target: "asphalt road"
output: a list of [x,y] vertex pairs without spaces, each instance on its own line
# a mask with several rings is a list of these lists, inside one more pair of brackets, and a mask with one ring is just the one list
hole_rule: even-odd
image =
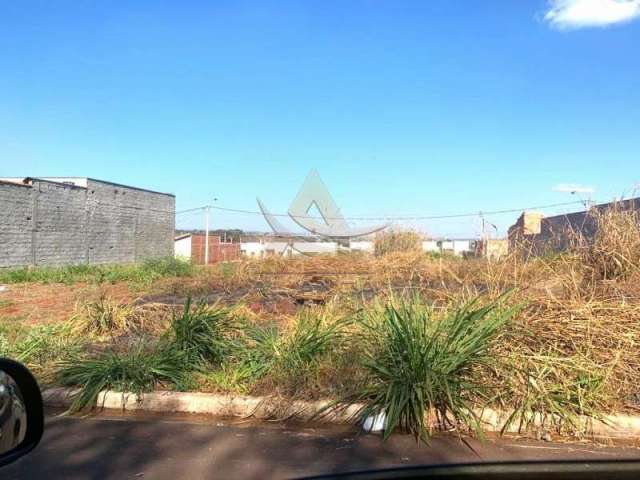
[[1,479],[133,479],[264,478],[288,478],[316,474],[408,465],[459,462],[560,459],[640,459],[640,448],[632,446],[600,446],[584,443],[560,443],[513,439],[461,440],[454,436],[444,435],[434,438],[429,446],[419,445],[410,436],[396,435],[385,443],[377,435],[360,435],[351,428],[305,428],[300,426],[276,424],[239,424],[234,421],[185,416],[167,417],[140,417],[103,415],[89,418],[47,417],[44,439],[34,452],[15,463],[0,470]]

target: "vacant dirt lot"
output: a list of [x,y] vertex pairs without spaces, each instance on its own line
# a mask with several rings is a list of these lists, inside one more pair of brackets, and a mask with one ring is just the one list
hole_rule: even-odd
[[55,284],[29,283],[7,285],[5,290],[0,293],[0,318],[22,322],[27,325],[59,323],[67,320],[75,313],[78,303],[95,298],[104,293],[118,300],[128,302],[133,299],[129,286],[126,282],[113,285],[109,284],[98,286],[80,283],[75,285]]

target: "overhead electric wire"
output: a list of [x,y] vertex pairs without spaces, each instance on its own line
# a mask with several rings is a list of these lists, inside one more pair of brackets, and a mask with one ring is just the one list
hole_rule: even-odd
[[191,212],[195,212],[206,209],[206,208],[210,206],[200,206],[202,207],[197,207],[189,209],[176,212],[176,216],[178,214],[182,214]]
[[[430,220],[471,217],[486,216],[535,210],[540,210],[565,206],[580,204],[584,205],[580,199],[576,201],[566,202],[534,206],[522,208],[516,208],[488,211],[481,210],[470,213],[446,214],[439,215],[393,216],[357,216],[336,218],[307,215],[291,215],[287,213],[269,214],[275,217],[284,217],[303,218],[323,220],[332,220],[345,219],[343,220],[378,221],[409,220]],[[228,212],[263,216],[262,212],[255,210],[249,210],[216,206],[210,205],[199,207],[176,212],[176,215],[203,210],[207,208]]]

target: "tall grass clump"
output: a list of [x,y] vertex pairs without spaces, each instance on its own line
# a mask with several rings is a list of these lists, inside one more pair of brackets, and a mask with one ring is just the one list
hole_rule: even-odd
[[580,261],[584,265],[589,281],[624,279],[640,271],[640,212],[632,209],[625,209],[620,205],[615,204],[614,206],[602,211],[595,210],[589,213],[590,220],[595,226],[596,231],[592,238],[581,236],[578,247],[580,254]]
[[374,256],[382,256],[394,252],[412,252],[421,250],[421,240],[420,235],[415,232],[409,231],[399,231],[389,230],[376,235],[374,241]]
[[120,302],[111,298],[104,293],[101,293],[97,300],[87,301],[82,305],[77,323],[77,327],[80,333],[94,334],[99,336],[102,335],[129,331],[136,326],[136,309],[131,305],[125,302]]
[[233,350],[238,330],[238,321],[228,308],[216,305],[210,306],[203,302],[193,305],[192,299],[188,298],[181,313],[174,316],[164,339],[170,349],[181,352],[185,357],[185,361],[194,367],[219,364],[225,356]]
[[599,418],[609,399],[606,385],[608,378],[612,373],[612,369],[604,367],[581,355],[563,356],[549,349],[545,352],[524,352],[512,351],[499,370],[501,374],[496,389],[500,406],[512,411],[502,427],[503,432],[515,425],[518,431],[525,431],[534,424],[561,432],[563,429],[575,434],[584,433],[585,426],[581,420],[582,417]]
[[336,351],[343,336],[346,320],[341,318],[335,319],[322,307],[313,307],[304,309],[298,313],[289,327],[283,330],[274,325],[248,325],[245,329],[245,339],[241,350],[238,355],[239,369],[245,380],[251,383],[261,380],[281,393],[293,395],[299,394],[315,380],[321,360],[328,354]]
[[26,364],[40,380],[46,382],[51,380],[55,370],[55,366],[58,361],[66,359],[78,354],[83,349],[83,339],[76,335],[71,325],[66,323],[55,325],[38,325],[21,334],[15,341],[14,345],[9,345],[9,352],[12,358]]
[[387,304],[384,308],[365,311],[361,319],[363,350],[362,366],[368,374],[368,385],[349,399],[349,403],[364,403],[359,413],[362,420],[373,415],[384,415],[384,439],[397,429],[412,433],[418,439],[427,441],[435,419],[440,425],[457,427],[466,426],[479,432],[479,422],[473,411],[477,401],[486,398],[486,389],[472,374],[478,367],[491,365],[494,361],[488,354],[490,346],[514,311],[501,308],[498,300],[479,307],[478,300],[440,315],[405,298],[399,305]]
[[101,391],[106,390],[115,390],[125,392],[132,392],[138,395],[152,390],[159,384],[169,384],[181,390],[190,383],[189,371],[184,368],[185,362],[184,355],[177,350],[150,346],[144,339],[140,340],[126,351],[109,350],[93,358],[75,357],[60,363],[57,379],[59,384],[79,388],[69,408],[70,413],[94,407]]

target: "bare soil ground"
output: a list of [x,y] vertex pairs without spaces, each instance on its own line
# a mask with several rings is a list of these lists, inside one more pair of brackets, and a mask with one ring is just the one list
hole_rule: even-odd
[[125,302],[129,302],[134,298],[129,286],[125,281],[117,284],[108,284],[99,286],[80,283],[74,285],[56,284],[28,283],[7,285],[4,291],[0,292],[0,318],[19,320],[28,325],[61,323],[69,319],[74,313],[78,302],[96,298],[103,292],[113,298]]

